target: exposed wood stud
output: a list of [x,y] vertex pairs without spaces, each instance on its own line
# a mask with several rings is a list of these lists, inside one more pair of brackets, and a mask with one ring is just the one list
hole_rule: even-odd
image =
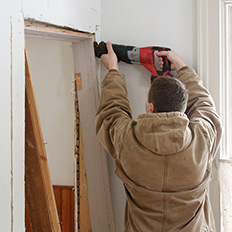
[[76,167],[77,173],[77,182],[76,180],[77,186],[77,201],[78,227],[78,231],[83,232],[91,232],[91,225],[89,209],[88,194],[86,175],[84,159],[83,148],[81,134],[81,130],[79,114],[78,98],[77,93],[78,89],[81,88],[81,74],[75,74],[75,83],[74,87],[75,95],[74,97],[75,101],[75,109],[76,115],[75,119],[76,129],[76,145],[75,154],[77,158],[76,160],[77,162],[77,169]]
[[[75,76],[76,83],[77,89],[81,89],[82,88],[82,84],[81,75],[80,73],[76,73]],[[78,113],[79,115],[79,112]]]

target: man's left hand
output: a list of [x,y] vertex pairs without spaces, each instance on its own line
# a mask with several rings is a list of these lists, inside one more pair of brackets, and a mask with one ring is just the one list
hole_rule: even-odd
[[109,42],[107,42],[106,45],[108,52],[107,54],[103,54],[101,57],[101,60],[104,66],[109,70],[113,69],[118,71],[119,69],[118,64],[118,60],[116,55],[114,51],[113,50],[112,44]]

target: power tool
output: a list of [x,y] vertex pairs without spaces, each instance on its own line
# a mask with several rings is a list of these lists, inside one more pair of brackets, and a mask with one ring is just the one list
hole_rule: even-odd
[[[113,49],[117,56],[118,60],[118,61],[122,61],[129,64],[140,64],[142,65],[151,72],[151,83],[155,78],[163,76],[171,76],[170,72],[171,70],[171,64],[167,57],[163,56],[162,56],[164,64],[163,65],[163,70],[157,70],[155,66],[155,52],[158,51],[170,51],[171,49],[166,47],[152,46],[148,47],[144,47],[138,48],[134,46],[128,46],[124,45],[112,44]],[[96,57],[100,58],[102,54],[107,54],[107,52],[106,43],[102,41],[98,44],[97,42],[94,42],[94,46],[95,52]]]

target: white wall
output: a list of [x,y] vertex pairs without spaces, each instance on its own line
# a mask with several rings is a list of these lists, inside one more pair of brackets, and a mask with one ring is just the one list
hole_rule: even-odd
[[[171,48],[177,52],[183,58],[187,65],[196,68],[196,6],[196,2],[193,0],[164,0],[150,0],[145,2],[138,0],[130,0],[126,1],[120,0],[116,1],[110,0],[102,0],[102,40],[106,41],[108,40],[113,43],[133,45],[139,47],[158,45],[166,46]],[[140,113],[144,111],[144,102],[145,98],[144,94],[149,86],[150,74],[144,67],[136,65],[133,66],[121,64],[119,69],[126,74],[128,83],[129,95],[135,118]]]
[[0,183],[4,190],[0,194],[0,203],[1,207],[0,214],[1,221],[0,228],[1,231],[10,231],[19,232],[24,231],[24,145],[25,141],[24,128],[25,108],[24,110],[25,88],[24,45],[24,18],[36,19],[41,21],[58,25],[71,27],[75,29],[90,32],[96,32],[96,38],[100,37],[100,27],[95,25],[100,25],[101,4],[101,0],[68,0],[64,1],[60,0],[20,0],[0,0],[0,22],[1,30],[0,61],[0,74],[1,78],[0,93],[1,118],[0,123],[1,152],[0,161],[0,168],[1,172],[0,179]]
[[100,35],[100,29],[101,23],[100,19],[101,9],[101,0],[64,0],[66,1],[58,0],[22,0],[23,4],[23,11],[24,17],[58,25],[62,26],[66,26],[83,31],[94,33],[95,32],[98,39]]
[[23,49],[24,45],[23,28],[23,18],[20,10],[20,1],[13,0],[9,1],[0,0],[0,25],[1,29],[0,58],[0,75],[1,79],[0,92],[0,104],[1,108],[0,121],[0,147],[1,151],[0,160],[0,168],[1,172],[0,177],[0,183],[1,187],[0,196],[0,204],[1,208],[0,213],[0,231],[16,231],[19,227],[23,232],[24,224],[24,149],[24,98],[24,81],[25,77],[24,72],[24,58]]
[[[0,217],[5,219],[4,225],[0,225],[0,229],[2,229],[5,231],[10,231],[11,221],[10,217],[11,213],[11,152],[11,127],[10,129],[11,121],[11,117],[10,113],[11,107],[11,101],[10,103],[11,95],[10,80],[11,72],[9,64],[10,62],[10,39],[9,41],[10,33],[10,21],[9,12],[0,10],[0,26],[2,27],[4,22],[8,21],[8,24],[5,25],[5,33],[2,34],[2,39],[6,44],[0,43],[0,48],[2,56],[4,56],[4,59],[1,59],[0,66],[1,74],[5,74],[1,76],[1,81],[6,85],[0,85],[0,104],[1,108],[0,135],[1,160],[0,165],[1,174],[0,177],[0,181],[2,188],[0,200],[1,209],[0,212]],[[7,2],[4,5],[5,9],[7,6]],[[4,218],[4,215],[6,215],[9,217]]]
[[[139,47],[158,45],[166,46],[171,48],[177,52],[190,67],[196,68],[196,1],[194,0],[150,0],[146,1],[136,0],[127,0],[129,1],[119,0],[115,1],[111,0],[102,0],[102,40],[119,44],[132,45]],[[126,64],[120,63],[120,69],[126,76],[129,97],[134,119],[140,113],[145,112],[145,102],[146,94],[148,90],[150,82],[150,73],[143,67],[136,65],[131,66]],[[113,208],[116,230],[116,232],[123,231],[123,224],[125,196],[123,187],[120,181],[114,174],[114,164],[110,157],[108,160],[110,172],[110,179],[112,194]],[[103,68],[103,77],[105,72]]]
[[74,185],[75,176],[74,171],[75,160],[74,157],[74,105],[73,82],[74,74],[73,57],[71,43],[51,40],[26,38],[26,45],[28,53],[30,67],[40,119],[44,139],[51,179],[53,185]]
[[[0,213],[1,223],[0,227],[1,231],[24,231],[24,91],[24,43],[23,18],[29,18],[90,32],[96,32],[96,37],[99,42],[101,35],[101,27],[96,26],[102,24],[102,39],[111,41],[115,43],[128,44],[139,46],[158,45],[169,46],[180,54],[189,66],[196,67],[196,9],[194,0],[149,0],[145,1],[137,0],[119,1],[107,0],[68,0],[64,1],[58,0],[8,0],[10,1],[0,0],[1,52],[0,56],[1,60],[0,72],[1,76],[0,94],[1,110],[1,149],[0,167],[1,171],[0,181],[5,190],[1,192],[0,202],[1,208]],[[119,69],[126,74],[131,105],[135,117],[144,110],[145,95],[149,86],[150,73],[140,66],[132,66],[121,64]],[[111,184],[113,192],[115,222],[117,231],[122,231],[124,207],[124,193],[121,185],[113,173],[113,163],[109,159]]]

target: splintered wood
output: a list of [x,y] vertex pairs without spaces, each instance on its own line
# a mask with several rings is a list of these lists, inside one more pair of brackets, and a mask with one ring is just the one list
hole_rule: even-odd
[[81,89],[82,88],[82,84],[81,75],[80,73],[76,73],[75,76],[76,87],[77,89]]
[[76,129],[75,127],[76,140],[75,153],[77,164],[76,162],[77,168],[76,166],[77,174],[77,209],[78,227],[78,231],[81,232],[91,232],[91,225],[89,207],[88,197],[88,193],[86,177],[85,165],[84,161],[83,146],[81,134],[80,121],[79,112],[78,101],[77,92],[81,87],[81,81],[80,74],[76,74],[75,77],[75,86],[74,90],[75,94],[75,110],[76,114],[75,121]]

